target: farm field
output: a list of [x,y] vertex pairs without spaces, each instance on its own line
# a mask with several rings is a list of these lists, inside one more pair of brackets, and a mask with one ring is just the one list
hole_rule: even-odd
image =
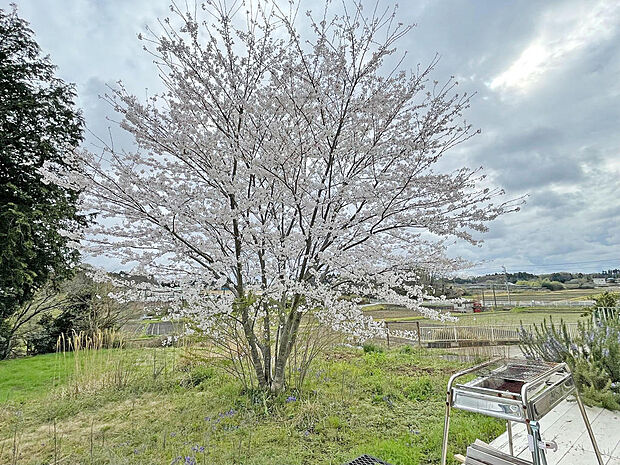
[[[182,349],[109,350],[101,354],[80,355],[76,364],[72,354],[40,356],[0,362],[0,463],[129,464],[340,464],[364,453],[378,456],[396,465],[438,464],[442,437],[445,386],[450,373],[464,365],[439,357],[441,352],[406,349],[386,351],[370,346],[366,350],[339,347],[318,360],[309,374],[302,392],[293,391],[271,398],[254,391],[243,391],[241,384],[223,372],[224,362],[190,354]],[[476,438],[491,440],[505,429],[500,421],[456,411],[453,420],[452,451],[462,451]],[[33,378],[34,369],[40,372]]]
[[[419,322],[422,326],[441,325],[457,325],[461,326],[480,325],[504,325],[539,324],[550,318],[558,322],[562,320],[568,323],[574,323],[584,319],[585,308],[564,306],[521,307],[467,314],[453,313],[459,320],[455,323],[448,322],[443,323],[420,316],[417,312],[400,307],[380,303],[364,306],[364,313],[378,320],[389,322],[400,322],[404,321]],[[544,301],[548,302],[570,300],[590,300],[604,291],[600,289],[572,289],[552,292],[548,291],[525,291],[510,293],[513,301]],[[498,299],[507,299],[507,294],[495,291]],[[615,288],[607,288],[603,290],[617,291]],[[487,306],[491,300],[487,297]],[[472,297],[480,299],[480,295]]]
[[[568,300],[589,300],[605,291],[618,292],[620,288],[611,286],[606,288],[584,289],[567,289],[555,291],[542,290],[511,290],[510,294],[512,301],[543,301],[548,302]],[[508,301],[508,293],[500,286],[496,286],[496,296],[497,300]],[[493,292],[489,289],[485,291],[485,298],[487,301],[487,305],[492,304],[493,298]],[[482,300],[482,296],[480,291],[475,291],[473,294],[469,294],[468,297]]]
[[517,308],[506,311],[493,311],[474,314],[455,314],[459,321],[451,324],[466,326],[471,325],[492,325],[496,324],[503,325],[539,324],[546,320],[552,319],[557,322],[562,320],[568,323],[574,323],[583,319],[584,309],[562,309],[529,307],[527,308]]
[[583,319],[584,309],[578,308],[560,308],[538,307],[516,308],[509,310],[488,311],[480,313],[471,313],[467,314],[453,313],[459,320],[455,322],[440,322],[419,316],[416,312],[399,307],[379,305],[365,310],[365,313],[376,319],[385,321],[389,323],[404,322],[419,322],[421,326],[442,325],[473,326],[480,325],[510,325],[531,324],[539,324],[551,318],[558,322],[562,320],[568,323],[574,323]]

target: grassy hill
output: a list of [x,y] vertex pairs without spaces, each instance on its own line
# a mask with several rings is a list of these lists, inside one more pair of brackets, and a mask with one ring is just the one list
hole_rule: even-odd
[[[156,349],[108,350],[50,355],[0,362],[0,463],[23,464],[245,464],[249,465],[286,464],[340,464],[364,453],[375,455],[396,465],[430,464],[439,462],[445,401],[444,392],[449,374],[463,365],[440,358],[438,352],[398,350],[384,352],[339,348],[318,360],[309,374],[303,392],[289,391],[277,397],[268,397],[257,391],[244,391],[240,383],[225,373],[226,361],[207,358],[209,354],[183,349]],[[452,452],[461,452],[476,438],[489,440],[504,431],[503,422],[462,412],[455,412],[452,423]]]

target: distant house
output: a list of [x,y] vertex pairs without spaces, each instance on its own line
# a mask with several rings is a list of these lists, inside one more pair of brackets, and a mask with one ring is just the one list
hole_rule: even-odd
[[468,301],[455,301],[454,304],[453,310],[454,312],[463,313],[472,313],[474,310],[474,305],[473,301],[466,300]]
[[593,282],[595,286],[605,286],[607,285],[607,281],[606,278],[593,278]]
[[436,310],[443,310],[452,312],[463,313],[472,313],[474,310],[474,301],[470,300],[460,299],[456,299],[454,300],[436,301],[426,302],[422,305],[428,308],[432,308]]

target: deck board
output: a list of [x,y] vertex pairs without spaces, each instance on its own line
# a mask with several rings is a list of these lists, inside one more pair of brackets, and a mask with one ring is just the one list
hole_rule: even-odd
[[617,433],[618,429],[616,428],[617,429],[612,429],[607,433],[611,435],[618,437],[618,444],[614,450],[612,452],[610,460],[608,461],[606,465],[620,465],[620,434]]
[[[540,421],[543,440],[555,440],[558,445],[558,452],[548,451],[547,456],[548,465],[598,465],[593,449],[577,404],[574,400],[565,400],[558,405],[546,416]],[[620,412],[614,412],[595,407],[591,408],[586,407],[587,414],[604,461],[605,465],[620,465]],[[527,436],[524,424],[513,424],[514,448],[515,455],[531,461],[531,455],[527,445]],[[508,453],[508,440],[507,433],[503,433],[490,444],[503,451]]]
[[[598,447],[602,454],[611,456],[620,443],[620,412],[606,412],[601,414],[594,420],[590,419],[597,443]],[[590,451],[594,450],[588,434],[585,432],[573,446],[573,448],[580,449],[584,449]]]

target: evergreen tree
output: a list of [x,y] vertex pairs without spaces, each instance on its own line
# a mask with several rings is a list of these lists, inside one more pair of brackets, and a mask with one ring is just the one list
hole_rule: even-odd
[[78,259],[78,253],[70,244],[86,222],[85,216],[79,214],[77,205],[79,193],[77,189],[48,182],[43,172],[60,172],[71,167],[70,156],[82,140],[83,122],[80,112],[74,106],[75,91],[73,85],[64,82],[55,76],[55,67],[41,51],[27,22],[19,18],[15,8],[10,11],[0,10],[0,359],[9,355],[11,346],[11,316],[34,296],[35,292],[51,279],[61,279],[67,276]]

